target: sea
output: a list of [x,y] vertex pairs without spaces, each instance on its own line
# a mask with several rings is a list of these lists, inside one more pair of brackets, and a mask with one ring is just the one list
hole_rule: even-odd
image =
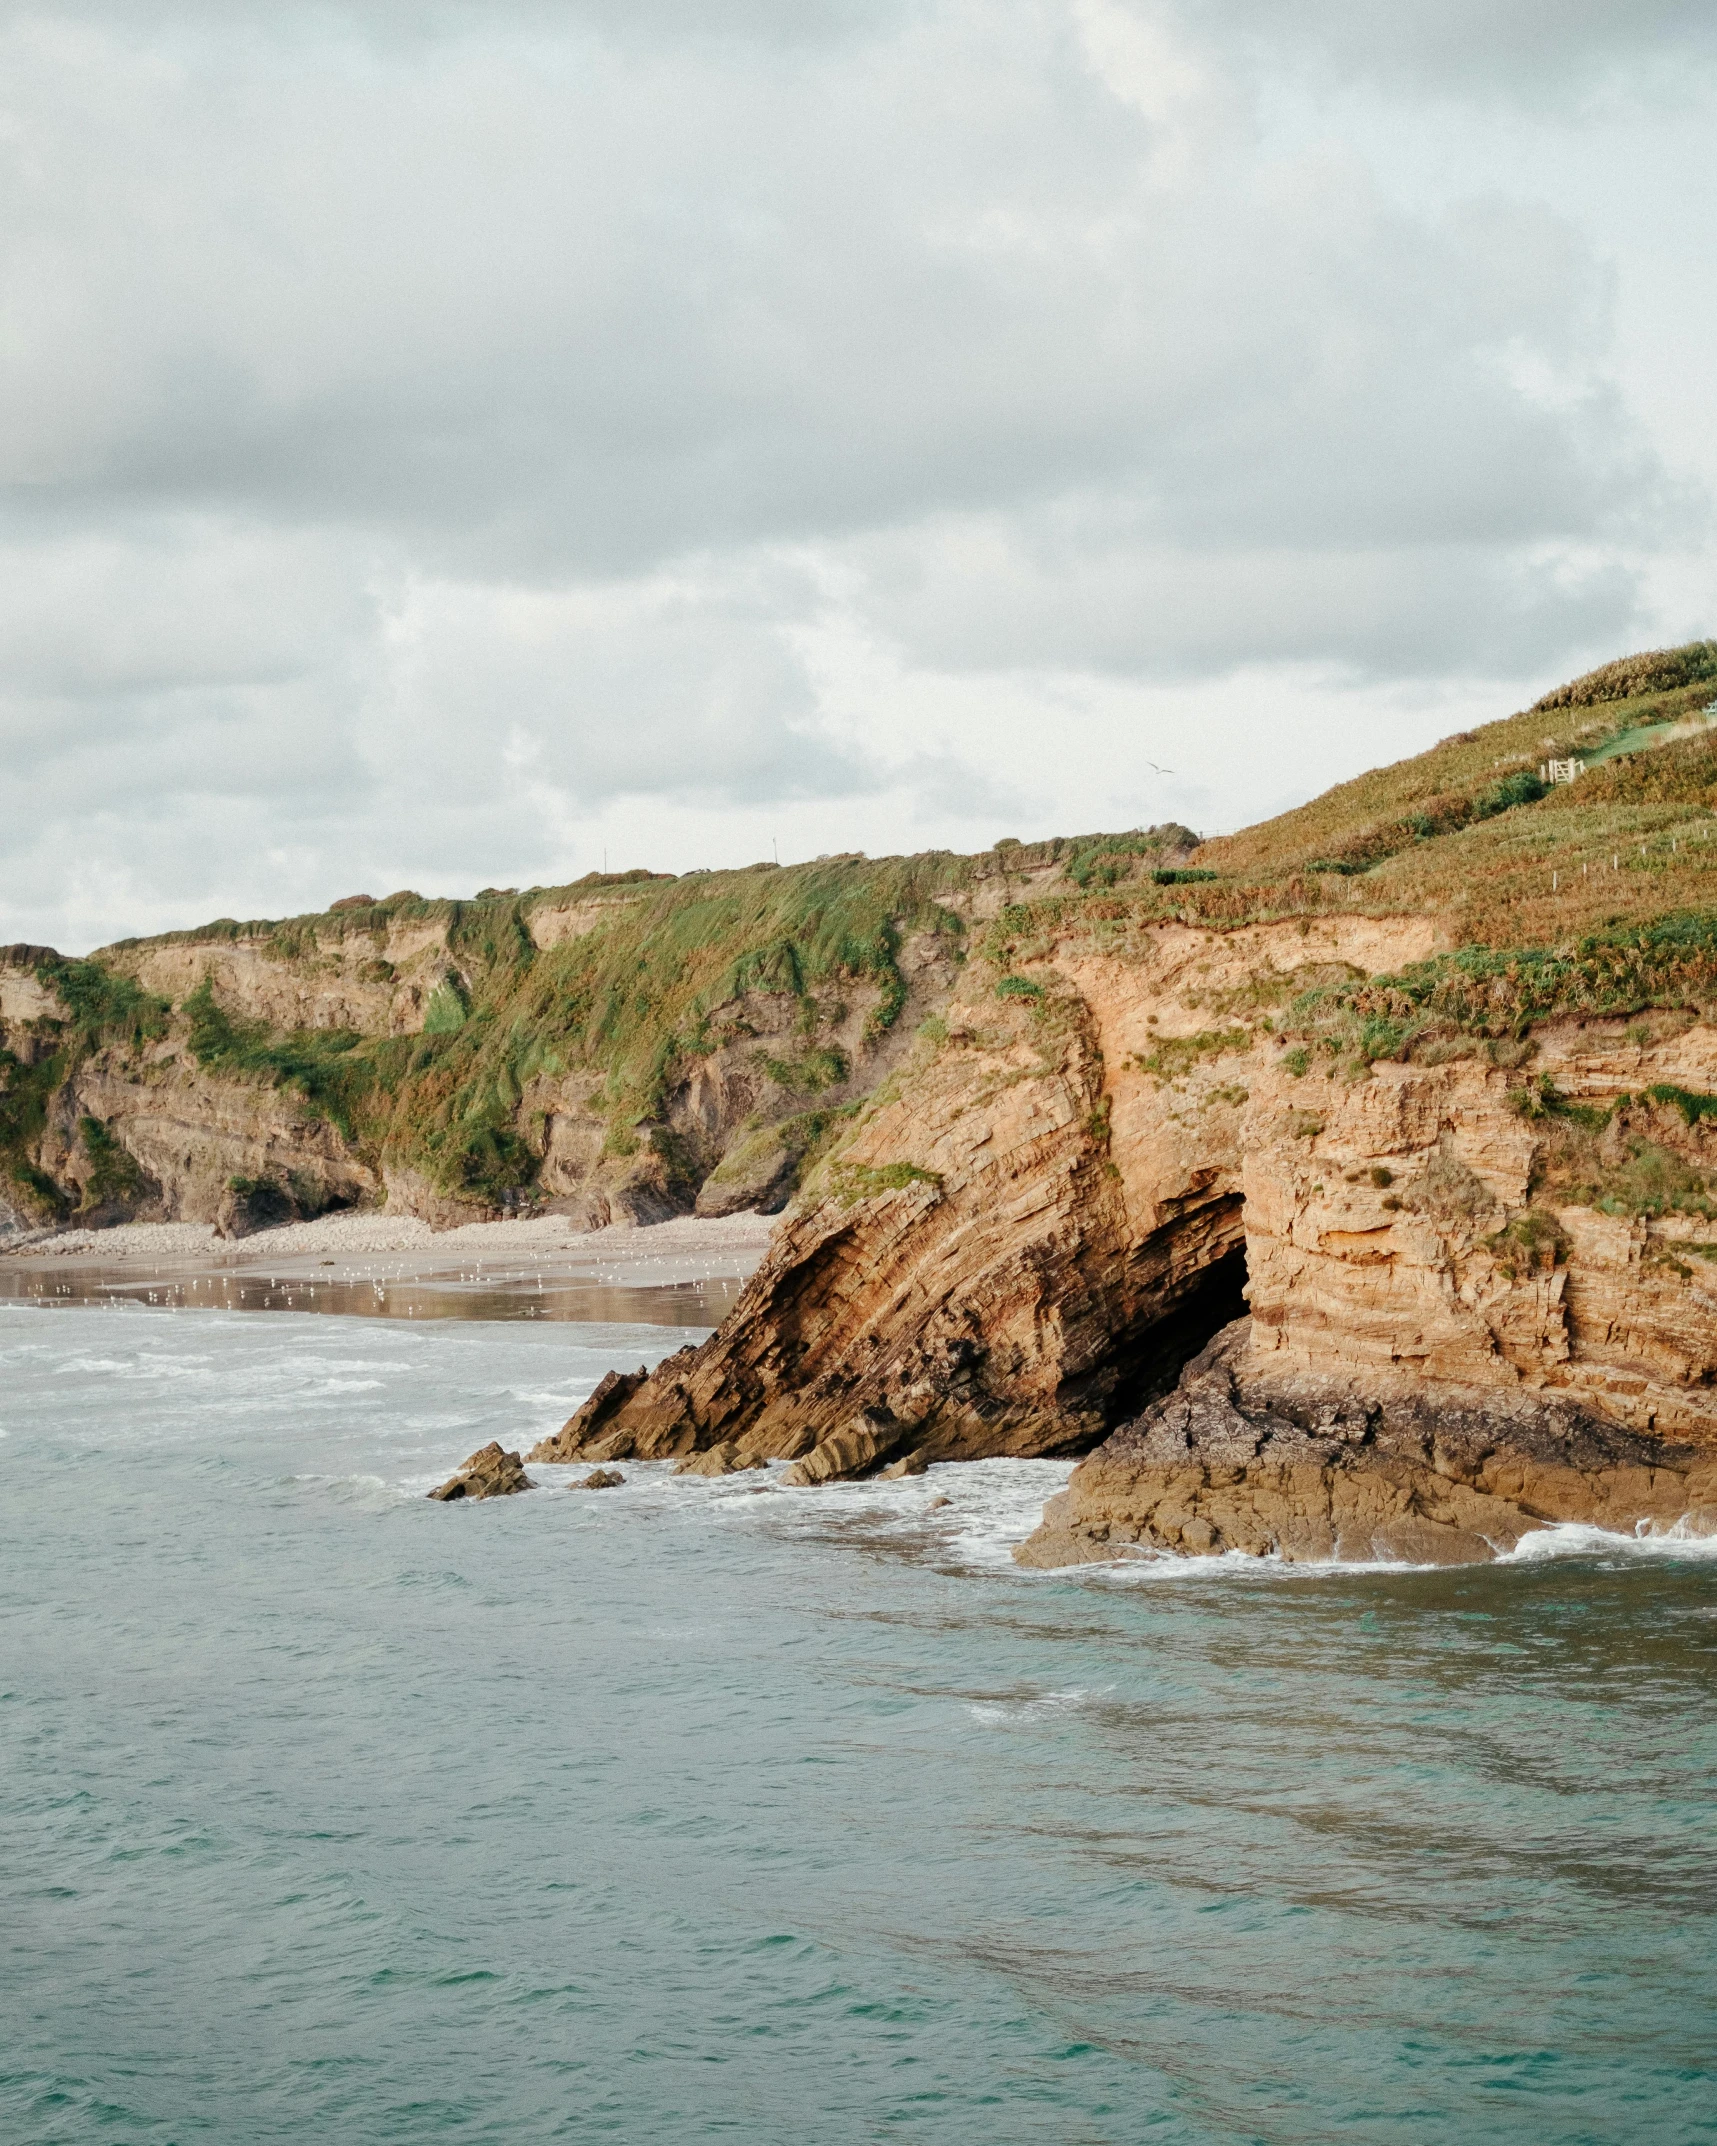
[[544,1467],[535,1493],[485,1504],[434,1504],[424,1492],[488,1439],[523,1448],[561,1422],[607,1368],[653,1362],[698,1332],[682,1322],[386,1318],[129,1302],[0,1302],[0,2139],[8,2146],[432,2146],[436,2141],[1063,2146],[1347,2142],[1599,2146],[1717,2139],[1717,1546],[1559,1530],[1483,1570],[1311,1569],[1212,1559],[1027,1573],[1009,1558],[1068,1466],[1001,1461],[804,1492],[757,1474],[710,1482],[632,1463],[605,1493]]

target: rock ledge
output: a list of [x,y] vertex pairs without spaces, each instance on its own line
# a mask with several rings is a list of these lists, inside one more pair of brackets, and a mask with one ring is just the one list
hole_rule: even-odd
[[1363,1390],[1358,1382],[1260,1372],[1249,1361],[1250,1320],[1228,1326],[1186,1368],[1175,1391],[1117,1430],[1077,1468],[1066,1491],[1046,1505],[1042,1526],[1013,1554],[1027,1566],[1056,1567],[1149,1553],[1275,1555],[1285,1560],[1454,1564],[1490,1560],[1541,1527],[1578,1521],[1628,1533],[1642,1527],[1717,1535],[1717,1454],[1637,1436],[1558,1398],[1416,1382]]

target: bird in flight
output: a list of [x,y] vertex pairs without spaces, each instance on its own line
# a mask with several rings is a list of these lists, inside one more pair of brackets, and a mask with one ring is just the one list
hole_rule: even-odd
[[1145,763],[1160,775],[1173,775],[1176,771],[1165,768],[1147,759]]

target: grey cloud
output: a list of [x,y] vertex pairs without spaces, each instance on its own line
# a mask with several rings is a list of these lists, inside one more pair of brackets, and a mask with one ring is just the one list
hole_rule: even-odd
[[[80,58],[83,106],[65,105],[55,56],[19,50],[20,101],[36,118],[16,156],[9,283],[34,295],[38,330],[0,371],[15,422],[5,454],[17,499],[100,516],[119,501],[373,528],[451,571],[508,578],[636,571],[698,546],[813,541],[941,513],[1025,506],[1100,484],[1201,544],[1361,536],[1387,542],[1587,537],[1651,492],[1654,475],[1614,411],[1534,400],[1498,362],[1510,347],[1557,375],[1593,362],[1603,334],[1589,263],[1552,219],[1499,204],[1438,229],[1383,206],[1362,167],[1316,160],[1261,178],[1249,139],[1222,126],[1192,143],[1194,185],[1156,183],[1146,163],[1159,131],[1112,96],[1071,44],[1025,5],[980,20],[955,9],[864,63],[808,63],[787,79],[672,53],[637,65],[541,67],[500,51],[285,82],[234,55],[182,69],[168,87],[116,45]],[[1005,78],[1012,101],[950,113],[941,83],[961,71]],[[24,157],[59,184],[22,185]]]
[[[1543,105],[1573,90],[1663,88],[1686,65],[1708,65],[1717,55],[1717,20],[1704,0],[1407,0],[1385,7],[1368,0],[1169,0],[1178,19],[1203,38],[1247,40],[1274,59],[1311,61],[1344,76],[1375,79],[1414,98],[1438,89],[1512,97]],[[1164,10],[1148,4],[1141,10],[1155,16]]]
[[[1653,551],[1705,540],[1704,496],[1666,471],[1611,374],[1612,281],[1585,232],[1545,207],[1494,192],[1436,216],[1407,208],[1372,148],[1285,153],[1255,101],[1275,65],[1350,77],[1349,97],[1528,82],[1552,12],[1557,84],[1640,79],[1668,53],[1699,60],[1704,9],[1380,9],[1328,0],[1130,5],[1128,0],[660,0],[283,6],[128,3],[0,10],[0,295],[10,327],[0,351],[0,799],[15,906],[75,918],[316,898],[350,877],[530,878],[570,862],[568,833],[624,799],[664,814],[868,810],[903,793],[934,839],[972,809],[1049,812],[1053,787],[976,748],[884,743],[888,673],[1032,678],[1046,710],[1066,678],[1201,680],[1273,663],[1379,680],[1552,673],[1632,632]],[[830,617],[862,655],[833,683],[804,652]],[[1133,74],[1111,63],[1093,22],[1145,36]]]
[[574,804],[593,805],[616,796],[690,797],[719,804],[853,795],[880,786],[875,768],[819,731],[816,692],[788,631],[805,595],[718,573],[712,585],[674,584],[589,590],[568,594],[427,587],[410,593],[400,614],[404,640],[397,687],[408,699],[412,729],[440,778],[463,759],[470,779],[481,781],[497,747],[517,784],[546,786]]
[[402,48],[515,33],[556,36],[587,27],[631,44],[664,40],[754,43],[790,48],[826,41],[887,35],[919,9],[919,0],[78,0],[70,6],[49,0],[0,0],[0,24],[102,21],[132,38],[157,40],[171,31],[255,37],[289,47],[308,40],[353,35]]
[[950,522],[933,542],[875,543],[863,552],[872,569],[867,608],[878,627],[919,660],[955,670],[1038,667],[1180,681],[1273,662],[1338,665],[1350,675],[1380,680],[1460,674],[1514,678],[1552,671],[1574,651],[1622,646],[1638,613],[1638,577],[1623,563],[1571,554],[1487,553],[1456,545],[1242,548],[1154,544],[1101,524],[1070,532],[1077,510],[1064,509],[1038,523]]

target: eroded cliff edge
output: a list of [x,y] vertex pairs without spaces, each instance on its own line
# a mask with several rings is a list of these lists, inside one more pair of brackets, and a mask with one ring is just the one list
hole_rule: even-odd
[[[918,1058],[820,1168],[723,1331],[644,1377],[613,1380],[537,1458],[788,1457],[807,1481],[988,1454],[1093,1453],[1028,1556],[1075,1560],[1138,1545],[1352,1556],[1490,1555],[1549,1521],[1717,1526],[1708,1459],[1717,1452],[1717,1248],[1709,1183],[1717,1168],[1717,1026],[1688,1011],[1567,1018],[1488,1040],[1433,1020],[1398,1061],[1297,1038],[1318,1010],[1436,953],[1428,921],[1340,919],[1213,933],[1167,924],[1109,955],[1076,938],[969,974]],[[1163,1426],[1194,1401],[1205,1431],[1169,1456]],[[1223,1347],[1164,1405],[1181,1365],[1222,1328]]]
[[[604,1387],[536,1459],[677,1456],[707,1471],[785,1457],[808,1483],[988,1454],[1091,1453],[1028,1554],[1035,1560],[1224,1546],[1285,1555],[1490,1556],[1552,1520],[1711,1529],[1710,1457],[1717,1447],[1717,909],[1710,906],[1717,749],[1708,701],[1717,648],[1705,644],[1594,673],[1528,711],[1198,853],[1163,903],[1042,888],[1002,910],[906,1059],[816,1164],[734,1315],[707,1344]],[[1557,791],[1519,749],[1527,740],[1610,760]]]

